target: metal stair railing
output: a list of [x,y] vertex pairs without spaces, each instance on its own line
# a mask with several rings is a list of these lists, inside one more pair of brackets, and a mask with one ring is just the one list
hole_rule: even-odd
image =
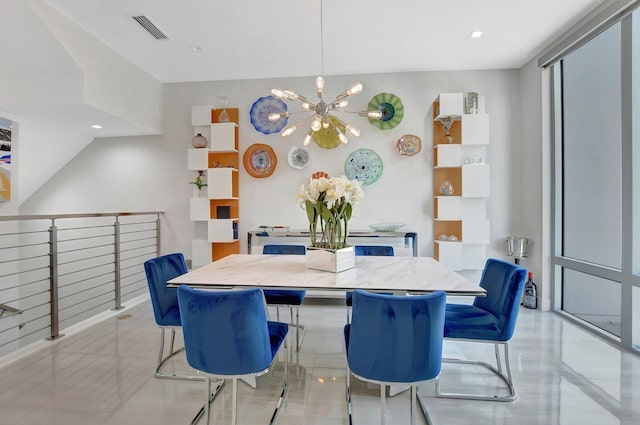
[[145,260],[161,255],[161,212],[135,212],[8,216],[0,216],[0,356],[43,338],[56,339],[62,336],[61,330],[110,309],[118,310],[124,307],[123,303],[145,293],[147,288],[143,265]]

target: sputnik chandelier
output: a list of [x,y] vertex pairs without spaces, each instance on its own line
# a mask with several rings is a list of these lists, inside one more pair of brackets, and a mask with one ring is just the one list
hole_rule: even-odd
[[[360,130],[336,116],[334,112],[356,113],[360,116],[375,120],[381,120],[384,114],[379,110],[353,112],[345,110],[349,104],[348,97],[361,93],[363,89],[363,84],[357,82],[341,93],[332,101],[328,103],[323,100],[325,81],[324,76],[318,76],[315,81],[316,93],[319,101],[315,104],[307,98],[288,89],[273,88],[270,93],[276,98],[300,102],[302,111],[292,112],[287,111],[270,113],[267,118],[271,122],[276,122],[297,113],[309,113],[306,117],[284,128],[280,134],[285,138],[309,122],[309,128],[303,143],[306,147],[312,139],[321,147],[330,148],[336,147],[340,142],[344,144],[348,143],[347,132],[357,138],[360,134]],[[323,8],[322,0],[320,0],[320,29],[321,51],[321,74],[324,74]],[[340,140],[336,144],[332,144],[332,139]]]

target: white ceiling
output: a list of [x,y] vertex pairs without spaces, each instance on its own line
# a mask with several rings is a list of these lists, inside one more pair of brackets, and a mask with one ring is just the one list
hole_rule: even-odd
[[[604,0],[397,0],[195,0],[47,0],[50,4],[85,30],[162,82],[201,81],[306,76],[322,73],[321,47],[324,43],[324,75],[443,70],[517,69],[534,57],[546,46]],[[155,40],[130,17],[137,14],[144,14],[168,36],[168,40]],[[480,39],[470,39],[468,35],[476,29],[484,32]],[[320,20],[321,1],[323,12],[322,39]],[[191,46],[200,46],[201,52],[193,52]]]
[[[321,0],[0,0],[0,49],[5,59],[0,67],[0,112],[93,137],[110,137],[158,133],[151,127],[116,108],[87,102],[87,81],[92,76],[94,83],[105,76],[90,75],[105,57],[123,57],[156,79],[158,83],[294,77],[304,76],[365,74],[390,72],[507,69],[520,68],[596,7],[613,0],[396,0],[322,0],[322,38],[320,16]],[[167,40],[156,40],[133,20],[132,15],[146,16],[168,36]],[[121,74],[130,75],[122,60],[118,69],[110,70],[116,85]],[[77,50],[69,51],[69,40],[91,61],[78,61]],[[476,30],[484,31],[480,39],[469,39],[470,33]],[[106,48],[84,34],[76,31],[78,27],[102,42]],[[104,124],[102,129],[90,128],[95,123]],[[132,98],[127,107],[141,100]],[[192,52],[192,46],[199,46],[200,52]]]

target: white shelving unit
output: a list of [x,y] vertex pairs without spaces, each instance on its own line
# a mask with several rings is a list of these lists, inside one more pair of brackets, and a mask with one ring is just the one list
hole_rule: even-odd
[[[464,93],[442,93],[433,105],[434,119],[434,154],[433,159],[434,181],[434,257],[456,271],[475,270],[483,270],[486,259],[486,247],[490,242],[490,222],[486,215],[486,200],[490,195],[490,167],[487,163],[486,151],[490,138],[489,116],[482,107],[479,114],[464,114]],[[444,130],[439,121],[447,118],[454,120],[449,134],[454,137],[452,143],[443,142]],[[453,185],[453,195],[444,195],[440,193],[440,187],[445,180]]]
[[192,117],[193,134],[202,134],[208,141],[208,148],[188,149],[187,162],[188,169],[198,172],[204,172],[206,184],[206,197],[194,197],[190,199],[190,218],[194,223],[194,238],[192,242],[192,267],[204,265],[233,253],[239,253],[239,239],[238,235],[239,215],[238,175],[239,171],[238,136],[238,111],[235,107],[226,109],[231,118],[230,122],[216,122],[221,110],[213,110],[211,106],[192,106]]

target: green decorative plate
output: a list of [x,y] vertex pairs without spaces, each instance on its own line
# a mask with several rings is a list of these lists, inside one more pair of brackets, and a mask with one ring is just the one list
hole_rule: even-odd
[[350,179],[359,181],[364,186],[372,184],[379,179],[383,171],[383,163],[379,155],[372,150],[366,149],[358,149],[350,154],[346,160],[344,165],[345,175]]
[[345,127],[339,123],[335,117],[329,117],[330,124],[328,128],[322,128],[318,131],[314,132],[312,137],[315,143],[322,148],[327,149],[332,149],[337,147],[341,144],[340,140],[338,136],[334,130],[334,126],[337,126],[344,134],[345,130]]
[[379,120],[369,118],[369,122],[373,125],[383,130],[395,128],[402,120],[404,113],[404,107],[400,99],[395,95],[391,93],[383,93],[378,94],[372,98],[368,105],[368,110],[378,110],[382,112],[382,118]]

